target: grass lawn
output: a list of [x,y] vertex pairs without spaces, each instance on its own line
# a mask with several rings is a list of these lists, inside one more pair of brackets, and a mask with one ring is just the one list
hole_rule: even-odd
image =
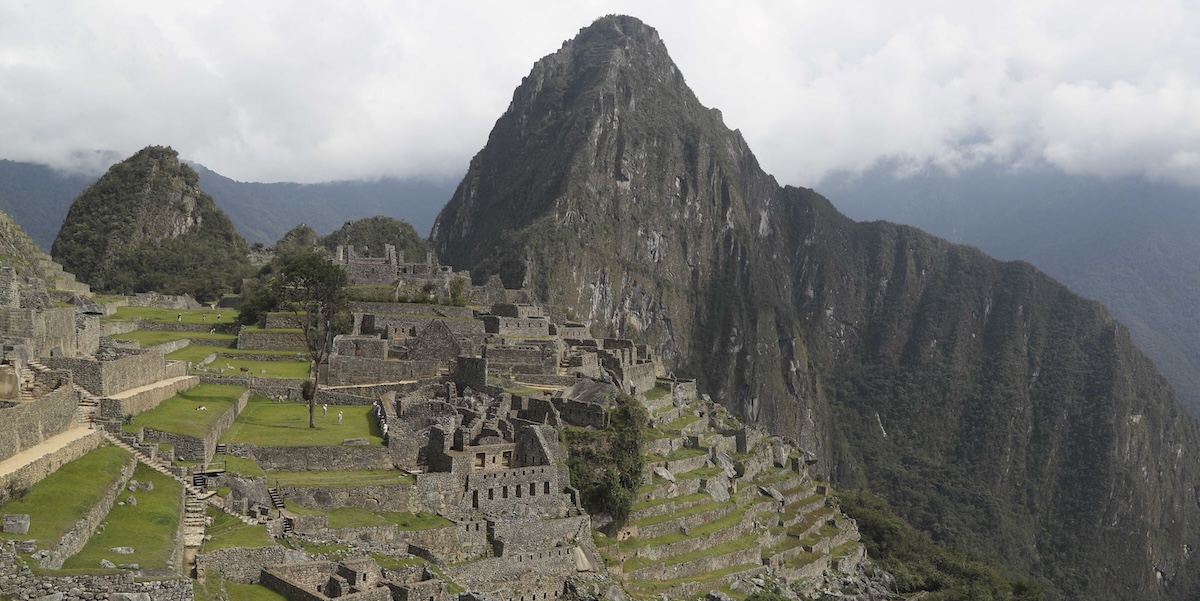
[[294,472],[274,471],[265,473],[269,483],[278,483],[278,486],[295,487],[345,487],[398,484],[415,484],[415,477],[398,470],[374,470],[342,471],[331,470],[327,471],[310,471]]
[[206,584],[194,583],[194,597],[196,601],[216,601],[225,599],[241,601],[287,601],[287,598],[260,584],[244,584],[227,581],[220,578],[215,574],[209,573],[206,579]]
[[225,348],[229,348],[237,339],[236,335],[222,333],[194,332],[175,330],[136,330],[128,333],[113,335],[114,339],[123,340],[138,341],[143,348],[177,340],[188,339],[196,339],[211,340],[215,344],[225,343]]
[[[104,529],[94,534],[83,549],[64,563],[64,569],[85,568],[97,568],[101,559],[107,559],[115,564],[136,563],[142,568],[164,568],[172,553],[182,510],[181,486],[178,482],[139,463],[133,477],[140,482],[151,482],[154,486],[153,490],[122,491],[118,496],[118,501],[123,501],[130,496],[137,498],[137,505],[115,505],[106,518]],[[132,547],[135,553],[119,556],[108,549],[122,546]]]
[[168,323],[203,324],[215,326],[219,324],[235,323],[239,312],[235,309],[187,309],[183,310],[147,307],[122,306],[117,308],[115,314],[102,317],[102,321],[131,321],[137,319]]
[[[142,427],[149,427],[160,431],[203,438],[220,417],[246,389],[242,387],[229,385],[201,384],[195,387],[177,394],[161,403],[155,408],[135,416],[132,424],[122,425],[125,431],[136,431]],[[196,409],[201,406],[207,407],[203,412]]]
[[288,510],[299,515],[325,515],[328,519],[328,528],[351,528],[380,526],[395,524],[402,530],[413,531],[445,527],[455,525],[452,521],[434,514],[423,512],[416,513],[406,512],[373,512],[365,509],[348,507],[326,510],[307,508],[285,500],[285,504]]
[[206,529],[206,533],[212,537],[202,543],[201,552],[207,552],[219,549],[233,547],[258,547],[271,546],[276,543],[269,535],[264,525],[249,525],[232,516],[210,506],[207,510],[207,516],[213,519],[212,525]]
[[[216,354],[217,358],[207,367],[211,370],[225,368],[227,373],[231,372],[235,375],[240,373],[241,368],[246,368],[251,375],[262,377],[295,378],[308,378],[310,362],[302,358],[289,361],[281,360],[255,360],[232,357],[227,354],[233,350],[228,347],[190,345],[166,355],[166,359],[183,361],[198,364],[210,355]],[[302,355],[294,351],[262,351],[261,354],[295,357]]]
[[649,401],[657,400],[671,393],[669,390],[655,386],[645,392],[644,396]]
[[25,540],[34,539],[41,541],[43,547],[48,547],[75,526],[76,521],[92,508],[108,487],[119,478],[121,467],[129,461],[131,454],[115,446],[105,446],[95,449],[82,457],[66,464],[34,486],[25,495],[10,500],[0,507],[0,514],[30,514],[30,528],[27,534],[20,535],[0,533],[0,538]]
[[[350,438],[366,438],[372,446],[382,446],[381,432],[371,414],[371,405],[330,406],[327,416],[322,417],[322,407],[316,406],[316,428],[309,428],[308,406],[304,403],[276,403],[269,399],[257,395],[252,398],[233,425],[221,439],[221,443],[243,443],[264,446],[335,446]],[[343,423],[339,426],[337,416],[339,411],[343,413]]]
[[214,455],[213,462],[226,462],[226,468],[228,473],[237,474],[248,477],[258,477],[266,475],[264,470],[252,459],[223,454]]

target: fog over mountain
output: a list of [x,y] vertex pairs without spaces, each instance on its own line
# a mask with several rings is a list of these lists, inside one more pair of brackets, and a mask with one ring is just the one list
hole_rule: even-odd
[[1136,175],[1200,185],[1200,122],[1193,118],[1200,94],[1198,5],[1170,0],[1140,2],[1067,0],[1014,3],[852,0],[796,3],[760,2],[589,0],[566,3],[359,3],[302,10],[280,0],[252,3],[166,3],[143,0],[102,4],[78,1],[2,3],[0,17],[0,157],[72,167],[77,149],[114,148],[122,158],[149,144],[170,144],[186,157],[238,181],[310,183],[380,177],[458,177],[510,99],[511,84],[567,32],[606,13],[632,14],[656,24],[700,100],[722,109],[725,120],[755,148],[765,169],[788,185],[811,186],[832,170],[865,170],[883,158],[917,169],[932,165],[962,169],[987,160],[1008,164],[1046,163],[1072,173]]

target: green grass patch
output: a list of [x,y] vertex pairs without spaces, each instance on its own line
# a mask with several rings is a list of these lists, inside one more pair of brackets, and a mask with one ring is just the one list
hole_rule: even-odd
[[647,401],[654,401],[662,398],[670,393],[670,391],[656,386],[645,392],[645,397]]
[[[188,390],[183,391],[164,401],[153,409],[134,416],[133,423],[122,425],[124,431],[136,431],[144,426],[160,431],[203,438],[227,410],[234,405],[237,399],[246,389],[240,386],[208,384],[201,384]],[[196,409],[202,406],[207,408],[202,411]]]
[[[182,509],[181,485],[173,479],[157,472],[139,463],[132,476],[140,482],[151,482],[154,486],[153,490],[122,491],[117,497],[120,502],[131,496],[136,497],[137,505],[115,505],[105,520],[105,528],[93,535],[83,549],[64,563],[65,569],[98,567],[101,559],[107,559],[115,564],[136,563],[142,568],[164,568],[173,551]],[[135,553],[117,556],[108,549],[123,546],[133,547]]]
[[291,472],[279,471],[265,472],[269,484],[284,487],[349,487],[398,484],[415,484],[415,477],[399,470],[329,470],[327,471],[309,471]]
[[634,503],[631,508],[632,511],[636,511],[670,503],[677,504],[682,504],[703,499],[709,498],[708,493],[699,492],[688,495],[655,499]]
[[225,369],[227,375],[231,372],[237,376],[242,368],[246,368],[250,375],[261,377],[286,378],[307,378],[310,374],[310,363],[307,359],[299,358],[301,354],[295,351],[263,351],[259,354],[291,357],[296,359],[291,361],[246,359],[231,355],[232,349],[224,347],[197,345],[191,345],[165,355],[165,359],[189,362],[197,366],[209,356],[216,354],[216,359],[206,367],[210,370]]
[[114,314],[103,316],[101,321],[132,321],[138,319],[166,323],[174,323],[216,325],[236,322],[238,314],[237,309],[186,309],[182,310],[148,307],[121,306],[117,308]]
[[654,581],[629,580],[625,583],[627,588],[630,588],[635,597],[643,599],[654,597],[661,593],[684,584],[696,582],[715,582],[727,576],[738,573],[755,569],[761,566],[754,564],[741,564],[706,573],[701,577],[684,577],[670,580]]
[[225,342],[227,348],[237,340],[236,336],[231,334],[172,330],[137,330],[127,333],[114,335],[113,338],[119,340],[138,341],[143,348],[184,339],[194,339],[212,341],[215,346]]
[[678,565],[705,557],[713,557],[757,547],[758,543],[758,534],[747,534],[737,539],[716,545],[677,555],[670,556],[659,560],[653,560],[637,557],[627,560],[623,565],[625,573],[655,565]]
[[238,547],[258,547],[271,546],[276,543],[269,535],[265,526],[257,524],[252,525],[246,524],[237,518],[211,507],[206,508],[207,516],[213,520],[212,524],[204,531],[212,537],[202,543],[201,552],[207,552],[223,548]]
[[[366,438],[372,446],[382,446],[383,440],[378,425],[371,415],[371,405],[330,406],[328,414],[323,416],[321,405],[315,408],[316,428],[309,428],[309,409],[306,403],[277,403],[265,397],[254,395],[233,425],[221,439],[221,443],[242,443],[263,446],[335,446],[350,438]],[[343,412],[343,423],[338,425],[337,412]]]
[[243,584],[224,580],[211,573],[207,576],[205,585],[198,582],[194,583],[194,591],[195,601],[221,601],[226,600],[249,601],[287,601],[287,598],[261,584]]
[[238,474],[248,477],[258,477],[265,476],[265,472],[255,460],[229,455],[222,454],[214,456],[214,462],[225,461],[227,473]]
[[661,536],[647,539],[637,538],[628,539],[620,543],[619,549],[628,552],[644,546],[654,547],[671,544],[694,538],[704,537],[739,523],[745,515],[740,511],[735,511],[723,517],[690,529],[689,534],[685,535],[681,532],[676,532]]
[[721,507],[726,506],[731,506],[732,502],[721,502],[714,501],[684,508],[671,513],[643,518],[633,521],[634,524],[640,527],[649,526],[701,513]]
[[381,526],[395,524],[399,529],[409,531],[424,530],[451,526],[455,523],[440,516],[424,512],[415,513],[407,512],[374,512],[364,509],[347,507],[325,510],[308,508],[294,503],[289,500],[284,500],[288,510],[298,515],[323,515],[328,518],[328,528],[355,528]]
[[682,480],[703,479],[712,478],[724,472],[720,467],[712,466],[714,467],[704,467],[674,475],[677,480]]
[[693,414],[685,414],[661,428],[664,430],[669,431],[680,431],[685,427],[701,420],[702,418]]
[[114,446],[104,446],[93,450],[85,455],[64,465],[28,490],[24,495],[10,500],[0,507],[0,514],[30,514],[30,528],[27,534],[20,535],[0,533],[0,538],[25,540],[34,539],[41,541],[43,547],[48,547],[75,526],[76,521],[92,508],[108,488],[119,478],[121,467],[129,462],[130,454],[124,450]]

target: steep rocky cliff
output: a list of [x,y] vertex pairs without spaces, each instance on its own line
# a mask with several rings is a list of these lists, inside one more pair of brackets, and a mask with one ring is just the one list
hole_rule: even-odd
[[654,30],[631,17],[601,18],[532,68],[433,228],[432,242],[444,263],[533,288],[543,300],[566,307],[597,331],[650,342],[679,374],[698,377],[704,390],[749,419],[796,439],[843,485],[867,487],[884,494],[914,522],[948,545],[1000,560],[1012,574],[1046,579],[1053,594],[1089,599],[1186,598],[1199,594],[1191,552],[1200,544],[1195,486],[1200,484],[1200,432],[1158,372],[1101,305],[1081,299],[1028,264],[1002,262],[902,225],[852,222],[812,190],[780,186],[762,170],[740,134],[725,127],[718,111],[700,106]]
[[189,293],[204,301],[234,287],[248,268],[247,245],[209,196],[200,189],[195,170],[179,161],[178,154],[170,147],[150,146],[116,165],[75,199],[52,247],[52,256],[96,291],[137,292],[152,290],[167,293]]

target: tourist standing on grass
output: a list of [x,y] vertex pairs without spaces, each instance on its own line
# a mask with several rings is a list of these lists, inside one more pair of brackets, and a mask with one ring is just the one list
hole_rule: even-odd
[[339,410],[338,415],[338,425],[342,425],[343,417],[343,412]]
[[323,403],[323,417],[326,417],[328,412],[328,406],[326,402],[324,405]]

